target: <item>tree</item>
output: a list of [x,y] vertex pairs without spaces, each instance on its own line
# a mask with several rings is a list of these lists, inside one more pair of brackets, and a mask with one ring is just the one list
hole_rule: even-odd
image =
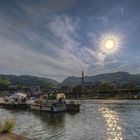
[[4,78],[0,78],[0,87],[7,87],[10,83],[10,81]]
[[135,86],[132,82],[129,82],[126,86],[126,87],[128,90],[132,90],[136,87]]
[[103,83],[99,86],[99,90],[108,91],[114,90],[114,86],[107,82]]
[[83,89],[81,85],[77,85],[79,86],[75,86],[72,91],[72,94],[75,96],[73,97],[78,97],[82,95]]

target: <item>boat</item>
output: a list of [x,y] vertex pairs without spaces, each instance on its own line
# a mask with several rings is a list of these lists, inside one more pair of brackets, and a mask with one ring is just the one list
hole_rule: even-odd
[[10,108],[21,109],[25,109],[29,108],[29,105],[26,103],[27,95],[23,93],[16,93],[12,95],[4,98],[0,100],[0,106],[4,108]]
[[52,113],[57,112],[62,112],[67,111],[67,108],[64,102],[56,102],[52,103],[49,103],[41,105],[43,104],[30,104],[30,110],[44,111],[47,112],[54,112]]
[[79,111],[80,109],[80,104],[76,103],[73,101],[69,102],[69,103],[65,101],[65,97],[63,93],[58,93],[56,97],[57,98],[54,98],[54,94],[51,95],[45,94],[39,98],[34,100],[32,99],[27,101],[27,95],[22,93],[17,93],[7,97],[6,97],[2,100],[0,100],[0,107],[6,108],[17,109],[27,109],[37,111],[42,111],[55,113],[59,112],[74,111]]
[[68,103],[66,103],[67,111],[77,111],[75,112],[80,111],[80,106],[81,104],[77,102],[71,101]]
[[59,96],[64,94],[58,94],[60,95],[56,97],[60,97],[59,98],[51,100],[48,99],[48,94],[47,96],[45,95],[44,95],[39,99],[37,99],[34,103],[30,103],[30,108],[29,108],[30,110],[41,111],[50,112],[54,113],[59,112],[74,111],[79,111],[80,109],[80,104],[78,104],[73,101],[72,101],[68,103],[64,100],[64,97]]
[[35,103],[30,103],[29,106],[30,104],[30,108],[28,109],[33,110],[41,111],[52,112],[62,112],[67,110],[67,108],[65,102],[61,97],[58,99],[52,98],[54,99],[49,99],[50,97],[50,95],[46,94],[42,96],[38,99],[33,102]]

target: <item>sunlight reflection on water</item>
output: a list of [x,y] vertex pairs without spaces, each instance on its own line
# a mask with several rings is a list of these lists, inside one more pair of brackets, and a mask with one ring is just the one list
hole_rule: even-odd
[[119,121],[120,121],[118,117],[118,114],[114,111],[110,110],[109,108],[104,106],[105,107],[101,107],[99,110],[99,111],[102,115],[106,123],[107,128],[108,140],[123,140],[122,135],[122,129],[120,125],[119,127]]

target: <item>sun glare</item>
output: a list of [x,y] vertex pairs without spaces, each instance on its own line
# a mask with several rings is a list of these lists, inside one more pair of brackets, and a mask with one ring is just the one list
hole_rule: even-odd
[[106,39],[105,45],[104,45],[107,50],[111,50],[114,49],[115,45],[115,41],[113,40],[109,40],[111,39],[107,40]]
[[112,35],[105,35],[101,38],[100,43],[100,50],[104,53],[109,55],[117,53],[118,50],[120,45],[120,40],[118,36]]

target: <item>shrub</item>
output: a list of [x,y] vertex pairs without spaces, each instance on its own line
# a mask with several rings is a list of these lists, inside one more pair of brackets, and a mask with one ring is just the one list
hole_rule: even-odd
[[6,118],[8,119],[4,122],[6,123],[0,123],[0,133],[8,133],[12,132],[15,126],[15,120],[14,119],[10,117],[11,118]]

